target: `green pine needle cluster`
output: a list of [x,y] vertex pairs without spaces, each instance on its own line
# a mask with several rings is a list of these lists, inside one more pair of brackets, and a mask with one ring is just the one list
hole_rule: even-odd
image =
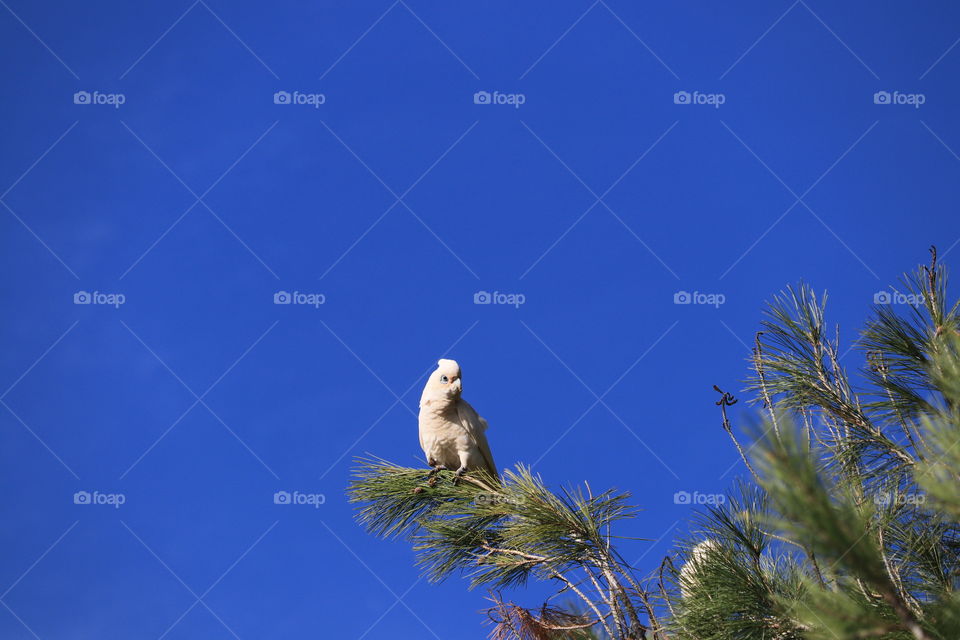
[[853,380],[839,362],[843,359],[837,329],[826,324],[825,301],[804,284],[778,295],[770,305],[752,357],[754,375],[749,385],[768,416],[754,431],[746,457],[753,481],[729,496],[726,504],[697,514],[693,535],[681,545],[680,570],[667,570],[664,593],[675,637],[702,640],[797,638],[827,640],[866,638],[932,640],[960,639],[960,412],[960,319],[957,305],[947,306],[946,271],[937,263],[934,249],[932,264],[905,277],[906,299],[919,303],[901,314],[891,305],[877,305],[855,347],[862,355],[863,368]]

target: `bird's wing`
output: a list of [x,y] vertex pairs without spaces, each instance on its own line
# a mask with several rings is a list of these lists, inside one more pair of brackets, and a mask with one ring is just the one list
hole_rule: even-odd
[[421,449],[422,449],[427,459],[428,464],[430,464],[430,455],[425,444],[425,435],[430,435],[434,430],[434,426],[431,422],[431,417],[420,414],[418,417],[418,437]]
[[495,479],[499,477],[485,433],[488,426],[487,421],[481,417],[470,404],[461,399],[458,403],[458,415],[461,425],[467,432],[475,442],[486,464],[487,470]]

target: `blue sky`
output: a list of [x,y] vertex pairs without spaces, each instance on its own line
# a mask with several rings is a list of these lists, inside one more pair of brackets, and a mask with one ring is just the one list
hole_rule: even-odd
[[[949,265],[960,234],[960,92],[960,6],[945,2],[621,2],[442,3],[438,2],[34,2],[0,1],[1,83],[2,345],[0,625],[3,638],[481,638],[485,593],[467,591],[462,580],[432,586],[419,580],[409,545],[370,538],[357,526],[344,495],[354,457],[368,452],[403,464],[422,464],[414,413],[424,377],[441,355],[461,361],[467,398],[488,420],[497,465],[531,464],[551,486],[582,482],[629,491],[643,512],[621,532],[658,541],[626,543],[623,552],[651,571],[685,529],[691,506],[674,503],[676,491],[719,493],[743,470],[721,426],[712,384],[738,393],[764,300],[800,278],[831,293],[829,311],[849,345],[875,297],[937,246]],[[323,505],[273,504],[277,491],[324,496]],[[522,305],[473,303],[477,292],[521,295]],[[534,587],[509,596],[535,606],[548,590]],[[278,291],[303,294],[293,301],[324,304],[274,304]],[[752,411],[741,401],[733,418],[742,426]],[[77,491],[105,504],[74,504]]]

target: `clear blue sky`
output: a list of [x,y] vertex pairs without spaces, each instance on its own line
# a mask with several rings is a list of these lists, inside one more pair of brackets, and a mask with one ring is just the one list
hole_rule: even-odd
[[[764,299],[801,277],[831,294],[830,311],[849,345],[875,294],[926,257],[931,242],[954,264],[960,231],[959,6],[948,2],[624,2],[223,2],[2,2],[0,7],[2,319],[0,635],[5,638],[482,638],[484,595],[455,580],[435,587],[419,580],[408,545],[365,536],[344,497],[353,457],[368,452],[403,464],[422,464],[414,416],[424,375],[442,355],[461,361],[466,396],[486,419],[497,465],[531,464],[552,486],[576,482],[628,490],[644,512],[621,533],[660,540],[624,547],[644,571],[654,569],[685,526],[691,507],[673,503],[676,491],[718,493],[743,471],[721,425],[711,384],[738,392]],[[473,304],[478,290],[523,295],[522,306]],[[273,504],[276,491],[325,495],[322,506]],[[273,304],[277,291],[324,295],[320,306]],[[673,304],[678,291],[711,295],[722,305]],[[536,588],[508,595],[533,606],[547,591]],[[122,505],[73,503],[80,491]],[[89,304],[73,303],[81,291],[100,294]],[[750,411],[740,403],[734,418],[743,425]]]

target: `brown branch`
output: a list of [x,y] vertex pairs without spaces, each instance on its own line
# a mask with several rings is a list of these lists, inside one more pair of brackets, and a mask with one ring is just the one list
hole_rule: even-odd
[[600,620],[592,620],[587,616],[552,608],[545,604],[537,615],[531,611],[512,602],[505,603],[499,593],[489,591],[489,599],[495,605],[487,610],[487,616],[496,626],[490,638],[505,640],[512,638],[525,638],[529,637],[541,639],[554,638],[556,631],[572,631],[590,628],[597,624]]

